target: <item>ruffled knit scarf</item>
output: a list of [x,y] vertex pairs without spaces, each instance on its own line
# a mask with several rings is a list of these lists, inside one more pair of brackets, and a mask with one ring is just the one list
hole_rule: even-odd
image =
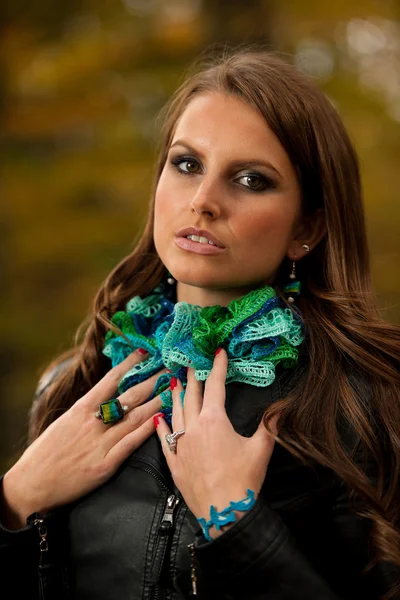
[[242,382],[255,386],[267,387],[275,380],[275,369],[280,362],[285,369],[296,365],[298,358],[298,347],[304,339],[304,329],[301,319],[277,297],[275,290],[268,286],[254,290],[241,298],[233,300],[225,307],[218,305],[204,308],[183,302],[174,303],[164,293],[161,285],[146,297],[135,296],[126,304],[126,310],[115,313],[111,320],[120,333],[111,330],[106,334],[103,353],[110,358],[113,366],[119,364],[134,350],[140,347],[148,351],[149,356],[126,373],[120,382],[118,390],[120,394],[166,367],[170,372],[158,378],[150,399],[161,392],[162,406],[167,422],[171,421],[172,402],[169,381],[172,376],[178,377],[186,388],[187,367],[195,368],[196,379],[204,381],[210,374],[216,349],[221,347],[226,350],[228,357],[227,383]]

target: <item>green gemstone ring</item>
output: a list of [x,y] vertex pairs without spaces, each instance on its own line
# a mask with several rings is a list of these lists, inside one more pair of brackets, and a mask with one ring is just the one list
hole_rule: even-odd
[[95,414],[96,418],[102,419],[104,424],[113,424],[121,420],[124,416],[128,410],[128,406],[122,406],[118,398],[115,398],[99,404],[99,410]]

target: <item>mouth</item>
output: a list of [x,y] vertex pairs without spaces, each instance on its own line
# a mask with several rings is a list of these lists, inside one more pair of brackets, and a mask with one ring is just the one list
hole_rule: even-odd
[[208,256],[223,253],[226,247],[211,233],[205,230],[199,230],[193,227],[179,229],[175,235],[175,244],[183,250],[194,253]]
[[195,242],[205,244],[210,244],[216,246],[212,241],[205,237],[203,236],[189,235],[184,237]]
[[225,248],[222,242],[216,238],[213,234],[206,230],[200,230],[193,227],[189,227],[178,230],[175,234],[177,238],[185,238],[199,244],[209,245],[214,246],[221,249]]

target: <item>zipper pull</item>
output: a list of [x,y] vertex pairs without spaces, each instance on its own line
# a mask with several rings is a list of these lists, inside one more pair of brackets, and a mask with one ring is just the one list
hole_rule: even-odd
[[164,563],[170,534],[171,534],[175,516],[174,513],[176,508],[180,502],[180,498],[173,494],[167,497],[167,501],[159,527],[155,546],[153,563],[150,572],[149,581],[154,585],[158,584]]
[[192,592],[192,596],[197,596],[197,584],[196,565],[196,561],[194,547],[194,543],[192,543],[188,545],[189,552],[191,556],[191,576]]
[[38,529],[38,532],[41,539],[40,542],[39,546],[40,550],[41,553],[46,552],[48,551],[47,528],[43,519],[41,518],[35,518],[32,524]]
[[170,529],[173,524],[174,518],[174,512],[180,501],[180,498],[174,495],[170,495],[167,499],[167,503],[164,512],[161,522],[160,527],[160,533],[166,533]]

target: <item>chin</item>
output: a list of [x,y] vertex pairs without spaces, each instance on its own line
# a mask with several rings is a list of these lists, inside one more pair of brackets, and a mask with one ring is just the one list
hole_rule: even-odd
[[203,275],[204,276],[190,274],[185,276],[174,276],[175,280],[180,283],[186,285],[199,288],[214,289],[223,289],[227,287],[231,287],[227,281],[226,285],[220,278]]
[[192,276],[180,277],[174,277],[176,281],[183,285],[205,290],[203,291],[218,292],[234,292],[236,289],[236,295],[244,295],[253,289],[266,285],[266,282],[257,282],[241,281],[237,279],[231,279],[224,280],[219,277],[201,276],[196,277]]

